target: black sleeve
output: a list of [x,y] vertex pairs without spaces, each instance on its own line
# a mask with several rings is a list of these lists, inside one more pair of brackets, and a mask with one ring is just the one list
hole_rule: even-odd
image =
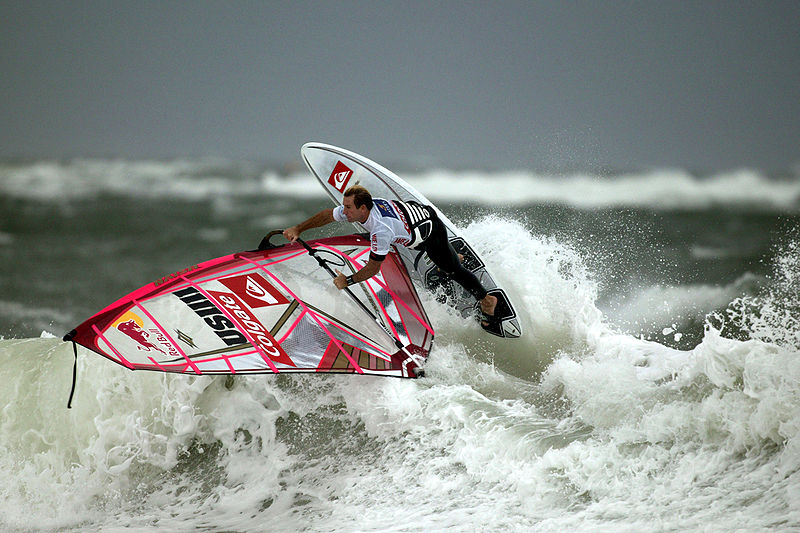
[[369,258],[374,261],[381,262],[385,259],[386,255],[380,255],[373,253],[375,252],[370,252],[370,254]]

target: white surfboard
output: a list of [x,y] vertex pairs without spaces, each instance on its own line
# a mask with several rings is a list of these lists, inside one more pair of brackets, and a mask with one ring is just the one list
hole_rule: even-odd
[[[344,191],[350,186],[359,183],[370,191],[372,196],[389,200],[414,201],[433,207],[448,231],[448,238],[455,249],[463,258],[463,264],[476,275],[486,289],[499,300],[495,313],[500,322],[485,330],[500,337],[517,338],[522,332],[515,309],[505,290],[500,287],[488,270],[485,262],[481,259],[452,222],[422,194],[389,170],[364,157],[344,149],[325,144],[313,142],[302,145],[301,154],[306,164],[336,205],[342,204]],[[457,283],[446,278],[428,258],[424,252],[397,246],[397,250],[412,278],[421,287],[439,293],[465,317],[477,313],[480,307],[473,297]],[[361,232],[365,231],[363,227],[356,224]]]

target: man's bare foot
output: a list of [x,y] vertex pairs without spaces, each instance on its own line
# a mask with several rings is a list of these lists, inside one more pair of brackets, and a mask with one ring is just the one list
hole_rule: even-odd
[[[493,316],[497,303],[497,299],[494,295],[487,294],[480,302],[481,309],[484,314],[491,316]],[[487,326],[490,324],[485,320],[481,320],[482,325]]]

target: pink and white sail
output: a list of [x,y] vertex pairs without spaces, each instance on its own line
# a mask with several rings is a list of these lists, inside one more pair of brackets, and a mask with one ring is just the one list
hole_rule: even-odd
[[[227,374],[299,372],[354,373],[416,378],[430,350],[435,335],[405,267],[395,251],[386,256],[379,274],[364,283],[352,286],[350,296],[335,289],[329,273],[298,242],[261,251],[242,252],[197,264],[144,286],[92,316],[65,337],[131,369],[196,374]],[[308,243],[316,255],[333,267],[349,274],[361,268],[369,256],[369,243],[357,235],[316,240]]]

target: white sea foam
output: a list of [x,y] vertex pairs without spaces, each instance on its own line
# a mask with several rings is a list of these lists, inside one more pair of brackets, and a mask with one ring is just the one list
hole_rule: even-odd
[[[73,357],[69,346],[49,338],[0,341],[0,405],[0,525],[5,529],[139,530],[259,530],[353,531],[354,524],[364,531],[585,531],[792,530],[800,527],[800,369],[798,347],[790,343],[792,323],[778,321],[790,295],[770,291],[723,320],[739,320],[738,340],[724,336],[730,323],[708,322],[701,343],[683,352],[614,331],[596,307],[596,284],[577,252],[554,241],[533,236],[515,222],[489,217],[464,229],[479,253],[501,244],[511,251],[501,259],[488,254],[490,267],[510,290],[523,316],[526,337],[512,342],[487,337],[424,295],[438,334],[425,379],[411,381],[349,376],[252,376],[234,379],[134,373],[81,349],[77,392],[72,412],[64,409]],[[778,262],[778,286],[796,279],[790,250]],[[742,314],[757,311],[757,319],[741,320]],[[747,339],[747,323],[757,330]]]

